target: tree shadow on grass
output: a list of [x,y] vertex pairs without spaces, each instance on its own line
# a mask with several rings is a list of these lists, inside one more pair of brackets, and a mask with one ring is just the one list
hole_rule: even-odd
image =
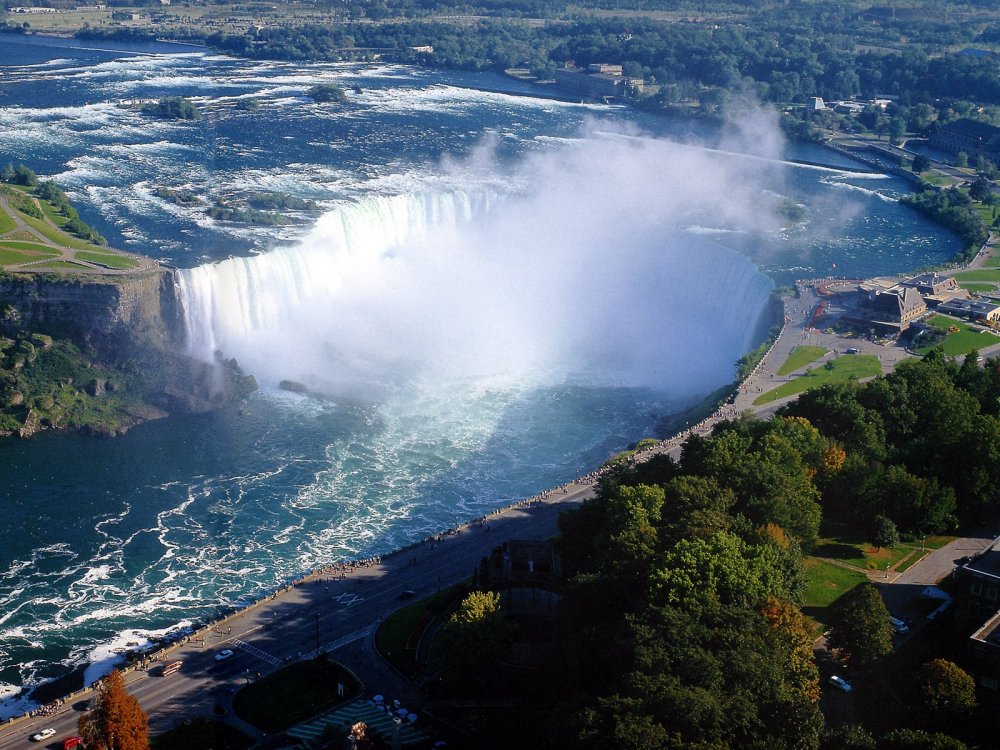
[[861,552],[857,548],[852,545],[834,542],[828,542],[817,546],[812,550],[812,554],[817,557],[836,559],[854,559],[860,556]]

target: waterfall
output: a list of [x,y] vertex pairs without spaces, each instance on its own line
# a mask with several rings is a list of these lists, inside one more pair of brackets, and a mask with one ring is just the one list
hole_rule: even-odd
[[563,216],[539,209],[530,198],[445,191],[433,193],[366,198],[328,212],[301,243],[252,257],[234,258],[180,272],[179,282],[190,353],[208,360],[217,349],[235,358],[266,385],[290,378],[328,392],[370,395],[415,372],[431,372],[436,379],[507,377],[552,383],[575,377],[603,384],[644,385],[691,395],[730,380],[735,360],[749,347],[772,284],[745,256],[704,239],[648,221],[593,223],[578,215]]

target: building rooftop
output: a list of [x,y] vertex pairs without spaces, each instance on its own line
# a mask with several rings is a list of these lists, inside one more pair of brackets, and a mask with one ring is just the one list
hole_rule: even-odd
[[974,640],[1000,648],[1000,610],[995,615],[985,622],[981,628],[970,637]]
[[961,569],[972,573],[990,577],[1000,579],[1000,537],[997,537],[991,546],[978,555],[970,561],[962,565]]

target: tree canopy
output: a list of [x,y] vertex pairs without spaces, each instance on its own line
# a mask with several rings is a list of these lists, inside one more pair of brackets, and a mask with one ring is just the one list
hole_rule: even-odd
[[117,669],[102,680],[91,709],[79,718],[79,731],[86,747],[95,750],[148,750],[148,720],[137,699],[125,690],[124,678]]

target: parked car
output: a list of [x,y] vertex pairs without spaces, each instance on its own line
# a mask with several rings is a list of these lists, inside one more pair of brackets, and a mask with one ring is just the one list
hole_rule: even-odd
[[845,693],[850,693],[853,689],[852,685],[845,679],[837,675],[832,675],[829,679],[829,683]]
[[234,652],[229,649],[224,649],[215,654],[214,659],[220,662],[228,659],[234,656]]
[[890,623],[895,633],[901,635],[907,633],[909,629],[909,627],[906,622],[895,617],[891,616],[889,617]]
[[40,742],[45,740],[55,735],[57,731],[53,728],[46,728],[42,730],[31,736],[31,740],[35,742]]

